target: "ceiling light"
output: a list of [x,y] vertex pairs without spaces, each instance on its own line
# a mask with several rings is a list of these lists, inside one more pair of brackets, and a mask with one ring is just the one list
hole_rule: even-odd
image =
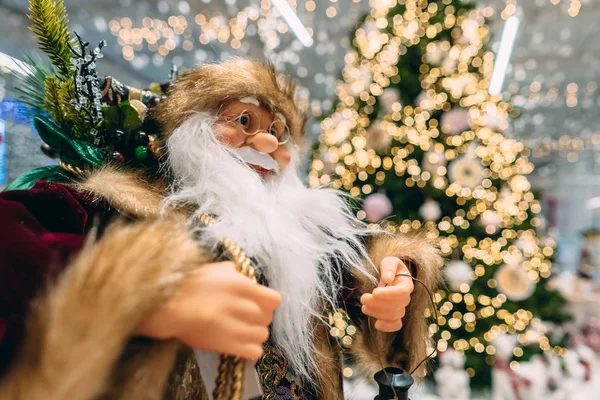
[[496,60],[490,83],[488,90],[491,95],[495,95],[500,94],[504,81],[519,25],[520,22],[517,16],[512,16],[506,20],[500,44],[500,48]]
[[302,44],[306,47],[312,46],[314,42],[308,31],[295,12],[290,7],[286,0],[271,0],[271,2],[277,9],[279,11]]

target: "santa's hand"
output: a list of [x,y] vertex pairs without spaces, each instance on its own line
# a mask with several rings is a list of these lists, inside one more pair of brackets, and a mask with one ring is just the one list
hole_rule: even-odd
[[255,360],[263,354],[262,344],[269,338],[269,326],[273,320],[274,310],[281,304],[281,297],[278,292],[255,283],[238,272],[232,262],[222,262],[203,266],[185,280],[168,302],[157,310],[136,330],[136,334],[147,336],[157,339],[175,338],[194,348]]
[[403,261],[396,257],[385,257],[380,264],[380,277],[379,287],[373,290],[372,294],[365,294],[361,296],[362,312],[366,315],[370,316],[376,319],[375,328],[384,332],[394,332],[400,330],[402,326],[402,318],[404,317],[406,308],[410,302],[410,297],[414,287],[410,271]]

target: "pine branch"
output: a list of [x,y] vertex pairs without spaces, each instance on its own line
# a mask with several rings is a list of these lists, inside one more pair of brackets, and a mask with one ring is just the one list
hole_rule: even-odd
[[60,83],[60,89],[58,93],[58,99],[66,119],[72,124],[72,131],[74,136],[78,138],[86,138],[91,129],[89,121],[85,118],[85,114],[81,111],[79,111],[73,106],[72,101],[75,95],[75,85],[72,79]]
[[40,47],[48,56],[63,77],[67,77],[71,75],[71,61],[72,53],[69,47],[71,41],[69,32],[67,15],[63,0],[30,0],[29,7],[29,18],[33,25],[30,29],[37,37],[37,40]]
[[44,107],[46,110],[53,118],[56,123],[62,126],[66,123],[65,114],[60,100],[61,82],[55,75],[50,75],[45,80],[45,88]]
[[25,73],[15,71],[11,71],[13,83],[10,88],[15,91],[19,100],[33,108],[35,112],[40,113],[44,111],[45,97],[45,81],[48,76],[55,75],[57,71],[53,65],[44,60],[38,55],[34,53],[29,53],[24,56],[24,60],[22,67]]

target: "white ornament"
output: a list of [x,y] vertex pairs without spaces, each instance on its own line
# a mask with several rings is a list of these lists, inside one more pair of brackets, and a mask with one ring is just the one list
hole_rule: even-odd
[[449,349],[439,354],[438,358],[441,366],[436,372],[434,377],[436,382],[438,395],[443,399],[462,400],[468,400],[470,397],[470,385],[469,387],[470,377],[464,368],[465,358],[464,354],[460,353],[453,349]]
[[498,270],[495,275],[495,279],[497,283],[497,288],[498,292],[503,293],[510,301],[521,301],[530,297],[533,293],[535,289],[535,285],[529,277],[525,268],[519,264],[503,264]]
[[361,66],[357,77],[351,80],[349,79],[346,84],[346,89],[351,96],[355,97],[359,96],[361,92],[365,91],[372,83],[372,76],[367,67],[365,66]]
[[483,121],[486,126],[495,131],[503,131],[507,129],[509,125],[508,120],[506,116],[494,115],[486,115],[483,117]]
[[424,107],[420,104],[423,102],[430,99],[426,91],[422,91],[417,97],[415,100],[415,105],[423,108]]
[[462,133],[470,128],[470,118],[468,109],[460,108],[455,108],[443,113],[440,120],[442,132],[446,133],[450,135],[457,135]]
[[520,238],[514,243],[517,248],[522,251],[522,253],[526,256],[530,257],[534,255],[537,250],[538,252],[538,248],[537,244],[533,241],[533,238]]
[[511,189],[515,192],[525,192],[530,190],[531,189],[531,185],[527,178],[525,176],[521,175],[516,175],[511,179],[510,184]]
[[345,140],[349,137],[351,131],[354,127],[354,125],[350,118],[344,117],[341,112],[335,112],[332,116],[323,122],[332,128],[332,133],[329,135],[336,141],[334,142],[338,144]]
[[384,151],[388,148],[391,143],[392,138],[390,134],[387,130],[382,128],[382,120],[376,120],[371,124],[367,130],[366,139],[368,147],[376,151],[380,152]]
[[400,104],[401,100],[399,90],[393,87],[388,87],[384,89],[382,93],[379,97],[379,102],[383,108],[388,114],[393,112],[393,105],[396,103]]
[[484,178],[483,176],[484,168],[477,156],[471,151],[468,152],[459,157],[450,164],[448,171],[449,181],[458,183],[462,186],[474,189],[481,184]]
[[[557,364],[554,382],[558,387],[556,392],[552,393],[552,400],[564,399],[575,400],[585,400],[597,398],[600,389],[599,360],[595,352],[591,349],[581,345],[578,345],[572,348],[569,348],[562,358],[562,366],[559,361],[554,362]],[[553,357],[558,358],[554,354]],[[547,354],[552,352],[545,352]]]
[[454,292],[460,291],[461,285],[466,284],[470,285],[473,281],[473,270],[471,266],[463,261],[459,260],[450,260],[444,269],[444,276],[450,288]]
[[379,222],[392,213],[393,209],[392,203],[386,195],[381,193],[377,193],[369,196],[364,200],[363,205],[363,209],[365,212],[367,221],[373,223],[377,223]]
[[442,212],[439,203],[431,199],[427,199],[422,205],[419,209],[419,214],[424,220],[429,221],[437,221],[441,218]]
[[443,62],[444,52],[441,47],[441,43],[431,42],[427,47],[427,52],[425,53],[426,61],[430,64],[434,66],[438,66]]
[[486,210],[480,217],[480,222],[483,227],[485,227],[488,234],[492,234],[497,232],[500,225],[501,219],[497,212],[490,210]]
[[496,350],[495,357],[498,360],[505,363],[509,362],[513,356],[513,350],[517,344],[517,336],[512,334],[501,334],[493,340],[493,344]]

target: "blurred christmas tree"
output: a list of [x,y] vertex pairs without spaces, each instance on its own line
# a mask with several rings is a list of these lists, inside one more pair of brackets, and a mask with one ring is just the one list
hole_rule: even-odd
[[505,333],[516,333],[519,345],[514,351],[513,367],[536,351],[553,351],[559,355],[564,350],[551,344],[542,321],[560,322],[564,317],[561,313],[562,297],[544,286],[551,273],[551,260],[555,247],[552,240],[536,237],[542,221],[540,203],[535,199],[526,175],[533,171],[528,150],[520,143],[501,134],[517,111],[499,95],[491,96],[488,92],[495,57],[486,47],[490,32],[485,20],[495,12],[490,8],[477,8],[463,0],[375,0],[370,15],[366,16],[353,35],[353,49],[345,56],[346,66],[338,90],[338,100],[333,113],[322,122],[323,133],[311,165],[309,180],[312,186],[327,184],[366,199],[358,217],[375,223],[389,215],[387,226],[402,232],[427,227],[440,239],[442,251],[451,259],[446,268],[447,290],[437,294],[440,333],[439,352],[451,347],[465,353],[467,370],[475,387],[490,384],[490,367],[494,362],[494,338]]

